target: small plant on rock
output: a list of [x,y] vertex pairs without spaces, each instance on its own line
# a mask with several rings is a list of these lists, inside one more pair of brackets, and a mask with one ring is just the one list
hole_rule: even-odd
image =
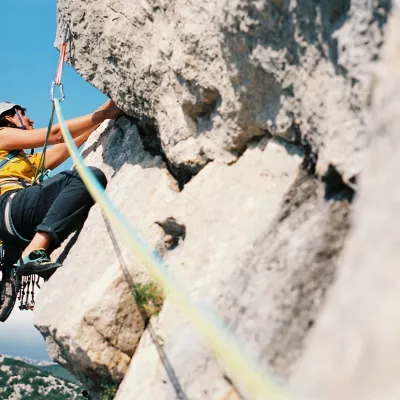
[[112,400],[114,399],[117,392],[118,386],[118,385],[111,383],[107,383],[102,385],[102,400]]
[[139,307],[143,310],[147,317],[151,317],[153,315],[157,315],[161,310],[164,300],[164,294],[162,288],[154,282],[150,282],[145,284],[135,284],[135,295],[136,301]]

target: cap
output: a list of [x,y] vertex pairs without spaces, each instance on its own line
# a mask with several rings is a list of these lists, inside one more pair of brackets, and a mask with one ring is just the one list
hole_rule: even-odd
[[17,106],[18,107],[23,108],[19,105],[14,103],[8,102],[0,102],[0,115],[6,112],[11,110],[12,109]]

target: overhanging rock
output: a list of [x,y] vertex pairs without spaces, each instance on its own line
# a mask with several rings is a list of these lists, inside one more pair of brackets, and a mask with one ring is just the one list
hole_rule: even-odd
[[313,145],[320,150],[319,169],[324,172],[329,164],[334,164],[347,180],[360,172],[363,154],[368,142],[365,133],[365,102],[369,81],[369,63],[378,57],[390,1],[353,0],[329,0],[311,3],[307,0],[233,0],[214,1],[208,0],[139,1],[133,6],[130,1],[120,0],[88,2],[83,0],[58,0],[58,21],[70,20],[73,38],[71,63],[82,76],[116,101],[127,112],[150,119],[159,129],[162,146],[171,164],[190,166],[195,172],[211,160],[232,161],[243,151],[249,139],[268,132],[290,138],[293,133],[292,124],[295,119],[301,121],[303,133],[309,135]]

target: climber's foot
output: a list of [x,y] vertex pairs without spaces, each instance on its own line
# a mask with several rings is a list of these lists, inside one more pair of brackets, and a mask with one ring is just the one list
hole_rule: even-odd
[[61,264],[56,262],[52,262],[50,258],[44,249],[38,249],[32,251],[29,255],[21,257],[15,265],[17,268],[17,272],[19,275],[24,276],[35,274],[44,277],[48,278],[50,274],[54,273],[57,268],[61,267]]

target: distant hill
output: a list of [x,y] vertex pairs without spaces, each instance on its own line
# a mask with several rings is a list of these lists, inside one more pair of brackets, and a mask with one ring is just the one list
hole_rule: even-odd
[[79,381],[68,371],[64,368],[54,362],[41,360],[36,360],[25,357],[15,357],[4,355],[7,357],[15,360],[19,360],[25,362],[25,363],[36,367],[49,374],[59,378],[65,380],[69,381],[78,385],[81,385]]
[[57,364],[50,364],[52,365],[37,366],[37,368],[47,373],[63,380],[71,382],[79,386],[81,386],[80,382],[72,375],[69,371]]
[[85,399],[82,395],[82,388],[74,377],[61,367],[53,364],[49,365],[39,366],[32,365],[24,361],[5,356],[0,355],[0,399],[5,400],[14,400],[18,399],[29,400],[64,400]]

